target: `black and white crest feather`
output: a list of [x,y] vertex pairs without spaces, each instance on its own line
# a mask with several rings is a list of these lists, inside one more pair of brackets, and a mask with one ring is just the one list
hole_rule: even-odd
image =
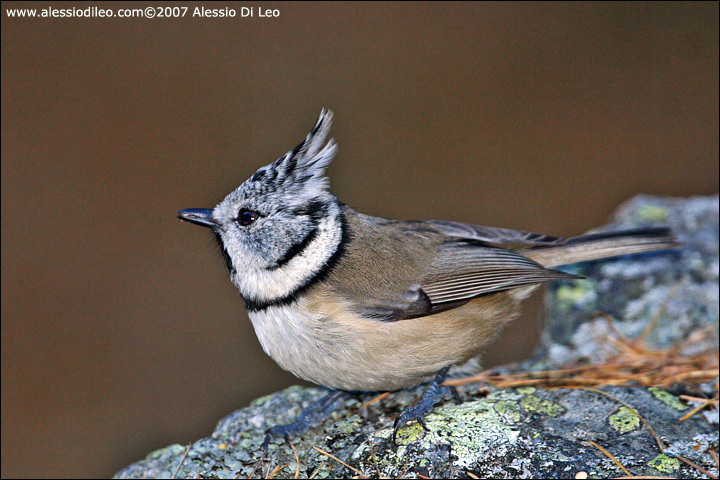
[[324,175],[327,167],[333,159],[338,147],[333,138],[326,142],[332,122],[333,115],[330,110],[323,109],[316,124],[306,138],[290,151],[270,165],[260,168],[246,183],[248,187],[254,187],[259,193],[269,193],[274,191],[283,190],[290,194],[302,192],[304,197],[312,197],[322,193],[327,190],[329,183]]

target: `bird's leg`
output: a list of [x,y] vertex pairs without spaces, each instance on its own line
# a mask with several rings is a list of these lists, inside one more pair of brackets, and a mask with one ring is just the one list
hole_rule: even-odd
[[455,387],[442,384],[450,367],[446,367],[441,370],[430,384],[417,403],[405,409],[396,419],[394,423],[393,439],[393,443],[397,444],[396,438],[398,430],[411,420],[415,420],[421,425],[424,430],[429,431],[424,421],[424,417],[431,412],[436,402],[442,400],[447,393],[451,393],[456,403],[460,404],[462,401]]
[[288,424],[275,426],[268,430],[263,443],[263,450],[267,453],[269,442],[274,438],[283,437],[289,447],[289,439],[304,432],[313,426],[319,423],[328,417],[334,410],[338,408],[343,401],[352,395],[352,393],[340,390],[331,390],[330,392],[305,408],[295,420]]

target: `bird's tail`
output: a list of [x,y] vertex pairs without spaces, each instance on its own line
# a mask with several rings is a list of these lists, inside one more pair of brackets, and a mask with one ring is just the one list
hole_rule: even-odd
[[548,268],[579,262],[644,252],[676,248],[682,245],[669,228],[660,227],[658,228],[645,228],[583,235],[566,239],[553,245],[528,247],[518,252]]

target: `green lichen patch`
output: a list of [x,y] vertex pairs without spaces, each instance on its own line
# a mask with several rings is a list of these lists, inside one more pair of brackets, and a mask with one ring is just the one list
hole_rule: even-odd
[[666,473],[672,473],[676,471],[680,468],[680,460],[670,457],[665,454],[660,454],[648,463],[649,466],[661,472]]
[[[396,438],[398,445],[410,444],[418,441],[423,438],[424,434],[424,430],[420,424],[416,422],[417,423],[412,423],[401,428],[397,433]],[[383,434],[386,432],[382,432],[384,433],[377,436],[382,437],[387,436],[388,439],[391,436]]]
[[512,390],[498,390],[489,394],[485,399],[487,403],[495,403],[501,401],[513,401],[517,402],[521,399],[523,395],[533,393],[536,391],[535,387],[522,387]]
[[664,403],[669,406],[679,411],[683,411],[688,409],[690,407],[682,403],[679,398],[672,394],[666,391],[656,387],[647,388],[656,398]]
[[[479,453],[485,451],[489,452],[500,447],[515,442],[521,433],[507,424],[506,419],[494,413],[492,403],[485,399],[476,401],[466,402],[460,405],[446,405],[424,419],[430,431],[424,431],[420,425],[414,423],[399,430],[397,436],[398,449],[389,453],[387,460],[401,465],[409,447],[420,452],[440,444],[452,444],[455,467],[467,468],[476,463]],[[356,449],[352,458],[360,458],[371,447],[366,443]],[[388,438],[392,437],[392,428],[375,431],[375,437]]]
[[557,416],[566,411],[564,407],[548,400],[543,399],[534,395],[526,395],[521,399],[520,404],[521,408],[526,412],[531,413],[538,413],[548,415],[553,417]]
[[495,412],[506,420],[511,423],[516,423],[520,421],[521,416],[521,412],[520,407],[517,401],[509,400],[503,400],[495,403],[494,408]]
[[608,418],[610,426],[615,430],[621,433],[627,433],[639,429],[641,424],[640,418],[635,410],[622,405],[617,413],[613,414]]

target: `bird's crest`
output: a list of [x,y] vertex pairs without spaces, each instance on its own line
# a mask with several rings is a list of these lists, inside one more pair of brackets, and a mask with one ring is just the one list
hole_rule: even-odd
[[323,109],[316,124],[304,140],[286,154],[271,164],[261,168],[246,181],[245,185],[248,190],[254,190],[259,193],[268,193],[280,191],[291,194],[303,192],[303,196],[314,196],[319,195],[327,191],[329,184],[328,180],[325,176],[325,170],[332,160],[337,150],[337,146],[333,138],[326,142],[332,122],[333,113],[329,110]]

